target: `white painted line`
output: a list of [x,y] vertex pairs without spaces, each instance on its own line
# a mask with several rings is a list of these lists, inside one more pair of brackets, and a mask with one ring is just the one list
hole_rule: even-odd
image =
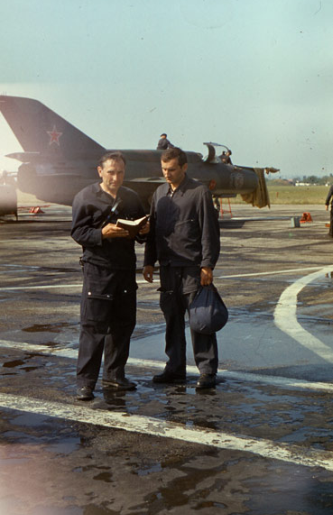
[[274,275],[282,275],[290,273],[302,273],[305,271],[319,270],[323,268],[318,266],[317,266],[315,267],[309,267],[305,268],[303,267],[295,269],[290,269],[273,271],[261,272],[250,273],[225,276],[220,276],[216,278],[220,279],[232,279],[237,278],[252,277],[256,277]]
[[0,347],[9,349],[18,350],[28,353],[34,354],[55,355],[61,357],[72,359],[77,359],[78,350],[70,348],[57,348],[41,345],[33,345],[33,344],[17,342],[4,340],[0,340]]
[[73,289],[78,288],[82,289],[82,283],[77,283],[73,284],[64,284],[50,285],[28,286],[24,286],[10,287],[2,286],[1,289],[3,291],[21,291],[38,290],[61,289],[66,289],[70,288]]
[[[5,263],[1,263],[0,265],[0,269],[2,267],[19,268],[21,268],[28,269],[26,268],[33,269],[38,269],[42,267],[36,265],[32,265],[18,264]],[[10,239],[9,241],[11,241]]]
[[[263,272],[259,272],[243,274],[232,275],[226,276],[222,275],[215,278],[219,279],[230,279],[250,277],[255,277],[275,275],[282,275],[290,273],[303,273],[304,271],[321,270],[323,267],[315,266],[317,267],[312,267],[282,270]],[[36,290],[45,289],[43,290],[52,289],[66,289],[70,288],[75,289],[77,288],[82,289],[82,283],[64,284],[49,285],[23,286],[8,287],[2,285],[1,290],[6,291],[21,291]],[[143,279],[136,279],[137,284],[149,284]],[[31,268],[41,268],[39,267],[28,267]],[[22,265],[14,265],[18,267]]]
[[[82,283],[74,283],[72,284],[62,284],[50,285],[22,286],[10,287],[2,286],[1,289],[3,291],[18,291],[39,290],[60,289],[60,290],[67,289],[82,289]],[[136,280],[137,284],[147,284],[145,280]]]
[[[270,376],[252,373],[234,372],[219,368],[218,373],[223,378],[242,382],[259,383],[285,388],[297,389],[313,391],[319,391],[333,393],[333,383],[313,382],[278,376]],[[35,353],[49,355],[71,359],[77,359],[77,349],[67,348],[55,348],[39,345],[35,345],[4,340],[0,340],[0,348],[5,348],[23,351],[29,353]],[[165,365],[164,361],[147,360],[143,359],[129,358],[127,364],[135,367],[153,369],[164,369]],[[199,373],[196,366],[187,366],[187,373],[198,375]]]
[[168,422],[150,417],[135,415],[130,415],[126,412],[124,413],[105,411],[75,405],[44,401],[27,397],[4,394],[0,394],[0,408],[20,411],[89,424],[159,437],[163,437],[222,449],[251,453],[267,459],[271,459],[308,467],[320,467],[333,472],[333,452],[305,448],[301,446],[277,444],[268,440],[243,437],[206,429],[187,428],[180,424]]
[[310,274],[295,281],[292,285],[285,289],[280,297],[274,313],[274,320],[277,327],[282,331],[287,334],[301,345],[328,362],[333,364],[333,350],[328,346],[303,328],[297,321],[297,299],[298,295],[305,286],[333,271],[333,266],[329,266],[321,269],[320,271]]

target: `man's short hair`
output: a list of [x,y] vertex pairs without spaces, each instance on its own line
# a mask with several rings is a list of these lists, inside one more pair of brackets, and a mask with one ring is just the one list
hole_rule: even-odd
[[126,166],[126,161],[125,157],[121,152],[117,151],[112,151],[104,154],[100,159],[98,165],[99,166],[102,168],[103,168],[105,162],[109,160],[122,161]]
[[169,148],[162,152],[161,157],[161,161],[163,162],[167,162],[175,158],[179,159],[178,160],[178,165],[182,166],[187,163],[187,156],[185,152],[181,149],[177,147],[171,147],[173,148]]

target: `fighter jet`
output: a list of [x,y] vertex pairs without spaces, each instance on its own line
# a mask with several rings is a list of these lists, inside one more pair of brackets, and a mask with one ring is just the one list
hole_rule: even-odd
[[[86,186],[99,180],[96,167],[101,155],[110,150],[119,150],[125,155],[127,163],[124,185],[136,191],[148,212],[151,198],[155,190],[164,180],[160,164],[161,151],[155,150],[107,149],[89,137],[39,101],[29,98],[9,96],[0,96],[0,110],[16,137],[24,151],[6,155],[22,162],[18,170],[17,185],[22,192],[34,194],[39,200],[71,206],[74,195]],[[216,153],[219,145],[212,143],[205,143],[209,152],[206,157],[194,151],[186,152],[188,160],[188,175],[206,184],[215,198],[253,193],[258,187],[258,177],[253,168],[224,164]]]

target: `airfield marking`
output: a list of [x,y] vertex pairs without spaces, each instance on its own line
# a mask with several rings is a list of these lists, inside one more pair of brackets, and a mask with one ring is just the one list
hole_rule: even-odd
[[[251,277],[262,276],[277,275],[281,275],[291,273],[302,273],[305,271],[322,270],[322,267],[316,266],[314,267],[301,268],[282,270],[262,272],[249,273],[224,276],[224,275],[215,277],[218,279],[230,279]],[[78,283],[68,284],[45,285],[25,286],[20,286],[10,287],[2,286],[0,290],[7,291],[19,291],[23,290],[26,291],[30,290],[49,289],[57,289],[82,288],[82,282]],[[137,284],[147,284],[147,282],[143,279],[136,279]],[[22,265],[0,265],[0,266],[13,266],[17,267]],[[37,267],[29,266],[28,268],[38,269],[43,267]]]
[[248,273],[242,274],[238,274],[226,276],[218,276],[217,279],[229,279],[240,278],[251,277],[262,276],[277,275],[282,274],[280,275],[291,273],[303,273],[304,271],[319,270],[323,267],[315,266],[314,267],[310,267],[304,268],[305,267],[294,269],[290,269],[273,271],[261,272]]
[[[333,271],[333,266],[321,268],[316,266],[314,267],[291,269],[278,271],[232,275],[218,277],[224,279],[242,277],[282,274],[298,272],[303,272],[307,270],[317,270],[317,272],[301,278],[292,285],[287,288],[280,297],[277,307],[274,313],[274,321],[278,328],[290,336],[301,344],[327,361],[333,362],[333,354],[330,348],[310,333],[301,327],[297,320],[296,307],[297,309],[297,295],[306,285],[320,277],[324,274]],[[232,372],[227,370],[220,370],[218,371],[226,377],[253,382],[258,382],[268,384],[273,384],[277,386],[297,388],[306,388],[316,390],[332,391],[332,387],[329,383],[310,382],[280,377],[272,377],[259,374]],[[69,349],[55,349],[50,352],[50,348],[14,342],[6,342],[0,339],[0,345],[5,347],[16,348],[29,352],[30,351],[52,354],[56,353],[58,356],[76,359],[77,350]],[[13,287],[2,287],[1,289],[6,291],[50,288],[54,289],[59,288],[71,288],[82,287],[82,283],[74,283],[76,284],[31,286]],[[137,360],[129,357],[128,363],[137,366],[159,368],[164,368],[165,362],[146,360]],[[188,367],[190,373],[197,373],[197,367]],[[140,284],[146,284],[146,280],[136,280]]]
[[[219,368],[218,372],[223,378],[237,381],[259,383],[285,388],[328,392],[333,394],[333,384],[322,382],[314,382],[278,376],[270,376],[252,373],[235,372]],[[5,340],[0,340],[0,347],[15,350],[20,350],[24,352],[41,354],[71,359],[77,359],[77,349],[67,348],[56,348],[40,345],[36,345]],[[158,369],[165,369],[165,361],[149,360],[145,359],[129,358],[127,362],[129,366]],[[186,370],[191,374],[199,375],[197,367],[188,365]]]
[[47,402],[22,396],[16,396],[8,394],[0,394],[0,406],[5,409],[15,410],[47,416],[53,418],[59,418],[86,424],[90,424],[158,437],[162,437],[228,450],[250,453],[266,458],[309,467],[320,467],[333,472],[333,452],[305,448],[295,445],[285,445],[276,443],[263,439],[248,438],[241,436],[236,436],[222,432],[218,432],[208,429],[187,428],[180,424],[164,421],[151,417],[136,415],[130,415],[126,412],[122,413],[105,411],[86,407],[55,402]]
[[7,291],[16,291],[20,290],[27,291],[29,290],[52,289],[81,288],[82,290],[82,284],[77,283],[75,284],[64,284],[50,285],[28,286],[7,287],[3,286],[0,290]]
[[319,271],[303,277],[297,280],[291,285],[284,290],[280,297],[276,308],[274,312],[274,320],[277,327],[282,331],[287,334],[301,345],[314,353],[323,359],[328,362],[333,363],[333,353],[332,349],[302,327],[297,320],[297,297],[304,287],[324,275],[333,271],[333,266],[323,268]]
[[[3,286],[2,285],[1,290],[6,291],[17,291],[21,290],[25,291],[32,290],[38,290],[45,289],[43,290],[54,289],[66,289],[70,288],[74,289],[77,288],[82,289],[82,283],[75,283],[73,284],[68,284],[46,285],[24,286],[9,287]],[[139,284],[146,284],[146,280],[137,280],[136,282]]]
[[[45,415],[84,423],[88,423],[156,436],[160,436],[230,450],[249,452],[267,458],[310,467],[320,466],[333,472],[333,452],[320,451],[313,449],[303,449],[297,446],[285,446],[261,439],[253,439],[205,430],[189,429],[174,423],[170,423],[147,417],[116,413],[92,411],[87,408],[47,402],[5,394],[0,394],[0,405],[4,408]],[[308,336],[306,342],[312,350],[315,348],[328,357],[328,347],[301,328],[297,322],[296,315],[297,295],[305,286],[326,272],[332,271],[333,267],[327,267],[298,280],[281,295],[275,316],[278,327],[286,332],[296,339],[302,335],[300,343],[304,345],[304,336]],[[263,376],[258,374],[230,372],[226,370],[219,370],[223,375],[231,379],[263,383],[290,388],[297,388],[333,392],[333,384],[309,382],[278,377]],[[52,349],[40,346],[0,340],[0,345],[7,348],[24,350],[26,352],[40,352],[75,359],[77,355],[77,349]],[[130,358],[127,363],[134,366],[164,368],[164,362],[134,359]],[[245,274],[230,277],[242,277],[260,275],[274,275],[274,273],[265,272],[261,274]],[[188,367],[191,373],[197,373],[196,367]],[[295,322],[299,327],[300,332],[295,331]],[[288,272],[300,272],[297,268]],[[289,271],[274,272],[283,274]],[[64,287],[55,284],[54,288]],[[82,286],[77,284],[66,287]],[[310,269],[318,270],[317,266]],[[45,286],[40,286],[35,288],[45,288]],[[12,288],[21,290],[27,288]]]

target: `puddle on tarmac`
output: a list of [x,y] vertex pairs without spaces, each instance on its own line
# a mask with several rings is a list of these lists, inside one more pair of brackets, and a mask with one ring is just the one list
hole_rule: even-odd
[[206,501],[198,504],[197,509],[211,508],[226,509],[227,507],[228,506],[224,504],[211,501]]
[[321,515],[327,515],[332,512],[333,505],[332,482],[329,480],[321,480],[319,475],[317,478],[317,469],[288,465],[280,462],[278,466],[268,466],[265,476],[258,478],[254,477],[244,481],[244,484],[251,489],[252,494],[249,504],[252,513],[265,513],[265,515],[274,515],[278,513],[286,513],[286,509],[285,500],[288,499],[289,506],[297,507],[297,513]]
[[38,427],[48,422],[48,418],[44,415],[25,413],[27,414],[21,414],[15,417],[13,420],[16,426],[17,425],[27,427]]
[[2,433],[2,437],[10,444],[16,444],[19,448],[20,444],[29,446],[42,445],[44,450],[47,452],[65,455],[69,455],[85,445],[85,440],[75,431],[66,427],[59,432],[59,428],[55,426],[53,418],[45,414],[24,413],[18,412],[8,419],[11,429]]
[[46,450],[53,453],[64,455],[68,455],[70,454],[79,448],[81,444],[81,439],[78,437],[68,437],[66,438],[61,438],[61,441],[56,442],[48,445],[46,446]]
[[[60,508],[55,506],[48,506],[50,507],[41,506],[36,508],[33,515],[98,515],[103,514],[103,512],[85,511],[85,509],[80,507],[74,506],[64,508]],[[106,515],[107,512],[104,512]]]
[[0,459],[0,466],[2,467],[8,465],[19,465],[26,462],[30,461],[31,458],[24,458],[16,457],[18,458],[12,457],[8,458],[6,458]]
[[91,465],[92,466],[78,467],[77,467],[72,470],[74,473],[78,473],[81,474],[86,472],[95,471],[101,471],[99,472],[93,476],[93,480],[99,481],[103,481],[108,483],[112,483],[112,474],[110,471],[110,467],[101,466],[97,466]]
[[164,333],[164,326],[160,324],[137,324],[133,333],[132,338],[133,341],[138,339],[142,339],[143,337],[147,338],[148,337],[160,335]]
[[26,444],[28,440],[29,440],[29,442],[33,444],[39,442],[39,438],[33,436],[23,432],[16,431],[12,430],[14,431],[7,431],[2,434],[3,437],[8,440],[9,443],[19,443]]
[[12,361],[4,362],[2,366],[6,368],[12,368],[19,367],[25,364],[25,362],[21,360],[14,360]]
[[109,483],[113,482],[112,481],[112,474],[109,472],[102,472],[97,475],[93,477],[93,480],[103,481]]
[[56,323],[58,324],[34,324],[33,326],[27,327],[22,329],[22,331],[31,333],[42,332],[46,332],[57,333],[61,332],[64,328],[68,327],[70,325],[67,323],[62,324]]
[[317,428],[311,427],[311,431],[309,427],[303,427],[305,428],[295,429],[292,434],[288,434],[280,438],[278,442],[291,443],[301,443],[308,442],[311,438],[311,447],[317,449],[323,450],[327,450],[327,446],[331,443],[332,439],[332,433],[331,428],[325,429],[321,428]]
[[[49,435],[42,437],[27,433],[14,431],[8,431],[2,435],[11,443],[34,446],[35,445],[42,445],[46,452],[59,455],[69,455],[79,449],[82,445],[82,441],[80,437],[74,436],[56,436]],[[30,456],[27,458],[23,458],[10,455],[9,460],[15,460],[15,463],[32,459]],[[40,417],[36,424],[38,421],[39,427],[45,421]],[[23,423],[27,427],[23,420],[16,420],[17,423]],[[34,429],[35,425],[30,423],[29,427]],[[8,463],[8,459],[6,459],[4,463]]]
[[[38,369],[42,367],[49,366],[49,364],[41,363],[36,363],[33,365],[28,365],[27,362],[34,358],[40,358],[40,354],[30,354],[25,356],[24,360],[20,359],[21,360],[15,359],[16,360],[10,359],[3,362],[2,367],[9,370],[7,375],[10,375],[18,371],[30,372]],[[12,371],[14,372],[10,372],[11,369],[16,369]],[[4,356],[3,359],[7,359]]]
[[147,467],[139,469],[136,472],[138,476],[146,476],[153,473],[160,472],[162,471],[162,467],[161,463],[157,463],[152,466]]
[[[135,406],[133,410],[131,408],[129,403],[130,399],[133,395],[133,391],[118,391],[114,389],[110,388],[103,388],[103,397],[104,401],[107,406],[106,407],[102,406],[102,409],[105,409],[119,412],[129,411],[134,411],[138,410],[139,406]],[[127,395],[130,397],[127,400]]]

